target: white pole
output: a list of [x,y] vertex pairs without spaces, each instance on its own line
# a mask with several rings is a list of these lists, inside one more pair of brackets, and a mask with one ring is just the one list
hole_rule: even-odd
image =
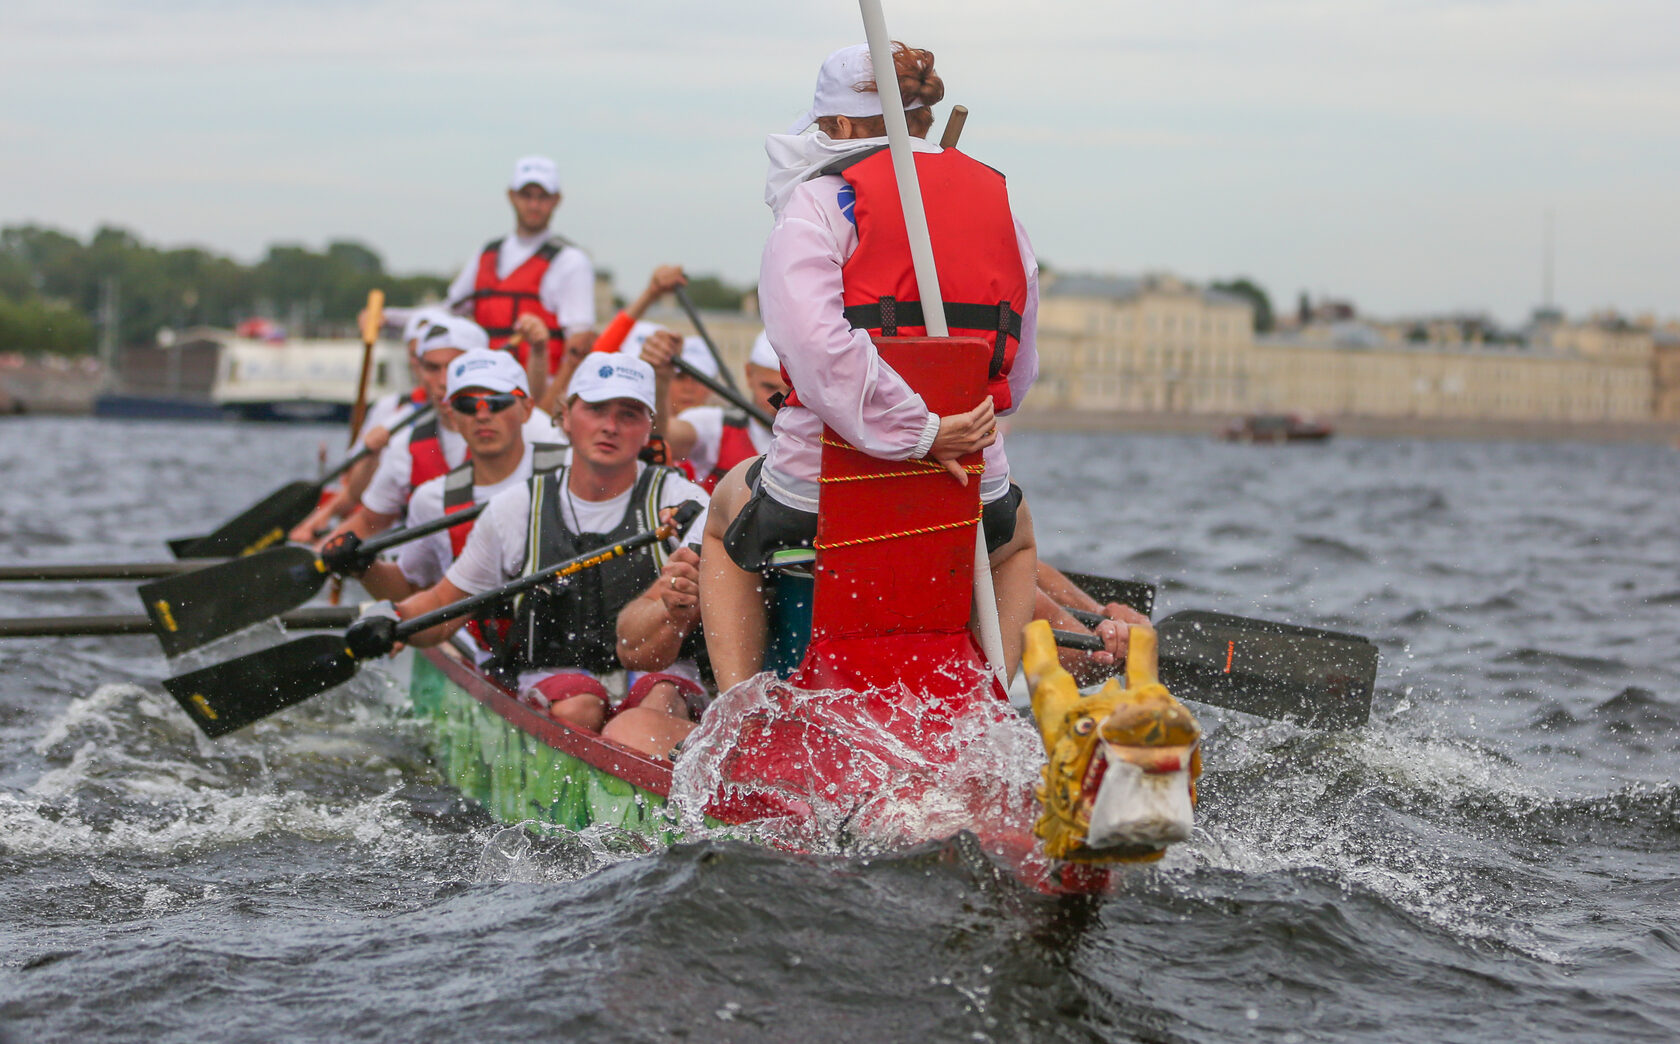
[[[859,0],[866,35],[879,91],[895,177],[899,192],[928,336],[945,337],[949,334],[922,198],[901,97],[897,85],[890,35],[886,28],[880,0]],[[974,571],[974,610],[981,647],[995,676],[1007,687],[1001,630],[983,528],[977,524]]]

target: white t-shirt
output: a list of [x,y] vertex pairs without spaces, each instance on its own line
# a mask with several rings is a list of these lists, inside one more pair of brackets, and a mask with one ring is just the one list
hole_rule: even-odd
[[[412,427],[396,435],[381,454],[378,467],[362,498],[363,505],[370,511],[387,515],[403,516],[412,491],[411,487],[412,461],[409,449]],[[523,436],[528,446],[534,442],[566,443],[565,435],[544,410],[534,409],[530,418],[523,427]],[[447,465],[452,469],[466,459],[467,445],[463,436],[439,423],[439,441]]]
[[[500,587],[524,574],[527,556],[531,506],[529,484],[521,482],[494,497],[476,523],[461,555],[446,572],[447,580],[469,596]],[[574,496],[560,496],[561,518],[574,533],[606,533],[616,528],[628,508],[635,484],[623,493],[607,501],[590,501]],[[666,476],[659,500],[659,508],[675,507],[688,499],[701,503],[703,511],[679,539],[682,544],[698,543],[705,526],[709,495],[679,474]],[[648,465],[637,462],[638,480]]]
[[359,433],[351,451],[356,451],[364,448],[366,433],[374,427],[388,428],[407,414],[413,405],[407,392],[391,392],[376,399],[368,407]]
[[[594,298],[595,273],[589,256],[578,247],[566,246],[556,255],[539,284],[538,298],[542,306],[557,317],[561,327],[569,333],[593,328],[596,322]],[[546,232],[532,237],[521,237],[516,233],[504,239],[498,256],[497,277],[504,279],[538,251],[551,236]],[[470,297],[476,284],[480,253],[475,253],[450,285],[447,296],[451,308],[462,314],[471,315]]]
[[[407,580],[421,588],[430,588],[442,580],[455,558],[449,530],[444,530],[398,546],[396,563]],[[406,525],[413,526],[440,518],[444,515],[445,476],[440,476],[423,483],[415,489],[408,503]],[[488,485],[473,485],[472,498],[474,504],[484,504],[499,493],[526,482],[531,476],[534,451],[532,444],[527,441],[520,464],[504,480]]]
[[[688,458],[697,477],[703,478],[711,473],[717,464],[724,428],[725,408],[713,405],[700,405],[684,411],[677,418],[690,424],[695,430],[696,440]],[[772,432],[755,420],[749,418],[747,430],[755,451],[761,455],[767,450],[772,440]]]

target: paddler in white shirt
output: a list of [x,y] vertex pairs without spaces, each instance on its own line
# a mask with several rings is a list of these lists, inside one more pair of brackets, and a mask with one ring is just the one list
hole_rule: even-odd
[[[954,150],[944,150],[924,140],[944,89],[929,52],[894,45],[896,71],[916,154],[926,153],[922,185],[938,181],[940,192],[923,192],[934,248],[946,260],[939,273],[952,334],[984,337],[996,346],[986,398],[966,413],[938,417],[877,352],[870,337],[924,334],[900,209],[868,47],[859,44],[830,54],[821,67],[812,107],[787,134],[770,136],[766,199],[776,217],[762,257],[759,295],[766,331],[793,389],[776,415],[771,445],[761,461],[733,469],[715,492],[703,550],[703,607],[714,668],[721,689],[736,685],[761,670],[768,629],[759,575],[775,549],[810,546],[814,540],[824,424],[862,452],[886,460],[921,458],[942,464],[964,485],[971,479],[957,462],[966,452],[985,451],[980,496],[1008,671],[1014,672],[1035,597],[1036,549],[1030,515],[1011,476],[995,420],[1018,407],[1036,377],[1037,265],[1025,232],[1010,211],[1002,175]],[[900,222],[896,228],[863,226],[872,220]]]
[[[671,460],[688,463],[699,485],[711,492],[732,467],[766,452],[771,442],[772,430],[740,410],[707,404],[682,405],[691,392],[681,385],[695,385],[704,398],[710,391],[694,379],[675,371],[664,345],[650,345],[641,355],[669,385],[668,400],[672,420],[661,416],[657,425],[663,433]],[[789,389],[781,377],[780,361],[763,332],[756,338],[744,371],[747,392],[765,414],[775,414],[774,402]],[[702,357],[712,366],[706,367],[709,376],[717,377],[716,366],[703,342],[696,337],[683,340],[682,359],[698,368]]]
[[[419,373],[437,413],[397,434],[381,454],[379,465],[362,498],[362,506],[331,535],[352,531],[362,538],[381,532],[404,517],[410,496],[424,482],[446,474],[468,458],[468,442],[455,428],[455,418],[446,405],[449,365],[468,351],[487,349],[486,333],[473,322],[451,315],[436,317],[420,337],[417,348]],[[524,424],[524,439],[531,443],[563,441],[550,416],[539,409],[533,409]]]
[[490,336],[490,348],[505,348],[516,333],[521,336],[515,350],[527,370],[534,398],[542,405],[551,379],[563,387],[575,365],[589,349],[595,328],[595,274],[589,255],[548,231],[561,195],[556,165],[546,156],[527,156],[517,161],[506,192],[516,220],[514,233],[491,241],[469,260],[448,289],[449,308],[476,321]]
[[[703,513],[673,551],[657,544],[583,571],[562,584],[525,595],[514,608],[508,673],[516,672],[520,697],[557,719],[663,758],[691,731],[707,700],[696,659],[702,652],[698,598],[698,555],[686,544],[701,532]],[[625,354],[591,353],[568,387],[565,426],[574,450],[570,465],[509,488],[492,499],[441,583],[396,605],[397,616],[409,618],[495,588],[549,565],[651,530],[684,501],[705,502],[705,493],[674,470],[637,459],[652,431],[654,376],[648,364]],[[424,631],[412,640],[420,646],[442,641],[460,625],[458,621]]]
[[[530,479],[534,473],[551,471],[565,463],[567,448],[560,442],[536,443],[526,441],[524,428],[534,411],[525,371],[509,353],[472,349],[448,365],[447,406],[470,450],[470,458],[446,474],[418,485],[408,503],[405,524],[412,527],[488,501],[497,494]],[[399,546],[396,559],[376,562],[359,578],[365,589],[376,598],[399,600],[436,585],[463,549],[474,525],[469,521]]]
[[416,350],[419,338],[434,320],[448,315],[439,306],[426,306],[410,310],[402,333],[413,385],[411,390],[387,393],[368,406],[361,429],[348,452],[355,453],[365,447],[373,454],[355,465],[344,477],[341,487],[292,531],[288,538],[295,542],[313,544],[318,540],[322,531],[331,529],[334,521],[348,516],[360,506],[362,495],[376,472],[379,456],[390,440],[390,427],[413,410],[424,406],[429,400],[424,383],[421,378]]

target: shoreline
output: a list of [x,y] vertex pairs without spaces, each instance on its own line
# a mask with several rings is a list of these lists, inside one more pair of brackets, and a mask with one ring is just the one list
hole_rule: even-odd
[[[1312,418],[1330,424],[1334,436],[1380,439],[1418,438],[1448,440],[1619,442],[1680,445],[1680,422],[1570,422],[1500,419],[1344,416],[1317,414]],[[1114,411],[1034,411],[1029,408],[1008,418],[1011,431],[1066,431],[1203,435],[1216,439],[1236,415]]]

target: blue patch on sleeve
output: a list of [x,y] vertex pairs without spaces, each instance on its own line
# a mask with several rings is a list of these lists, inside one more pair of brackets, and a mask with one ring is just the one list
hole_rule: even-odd
[[855,198],[855,190],[850,183],[842,185],[837,194],[837,202],[842,215],[856,227],[856,219],[854,214]]

